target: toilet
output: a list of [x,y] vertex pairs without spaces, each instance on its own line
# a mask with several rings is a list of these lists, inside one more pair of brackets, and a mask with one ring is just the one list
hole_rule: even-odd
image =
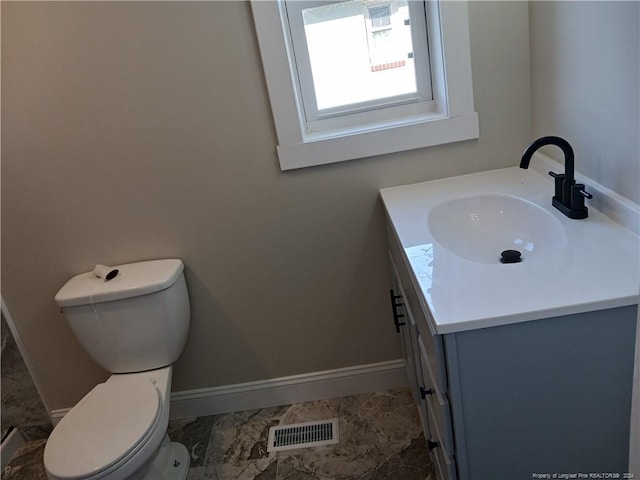
[[89,272],[75,276],[65,284],[55,297],[74,333],[88,354],[100,365],[112,374],[107,381],[96,386],[70,410],[55,427],[46,444],[44,455],[44,466],[50,480],[185,480],[188,471],[190,456],[185,446],[169,440],[167,432],[172,371],[172,364],[180,355],[186,342],[190,319],[190,306],[181,259],[164,259],[116,266],[117,274],[107,281]]

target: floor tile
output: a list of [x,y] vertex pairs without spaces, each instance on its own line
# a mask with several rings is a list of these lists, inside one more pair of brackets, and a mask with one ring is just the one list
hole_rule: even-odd
[[[396,389],[387,391],[228,414],[170,421],[168,432],[171,439],[185,445],[191,454],[191,462],[188,480],[424,480],[432,470],[415,405],[408,389]],[[339,444],[267,453],[268,432],[271,426],[338,418]],[[30,441],[19,450],[2,476],[2,480],[18,479],[47,480],[42,462],[45,440]]]
[[46,472],[42,461],[46,440],[37,440],[28,442],[19,449],[3,471],[1,476],[2,480],[47,480]]
[[212,430],[215,420],[215,416],[200,417],[187,419],[174,420],[170,421],[167,432],[172,441],[185,445],[191,456],[191,468],[201,467],[204,463]]
[[241,412],[218,416],[213,426],[209,443],[206,462],[207,465],[243,465],[248,461],[261,459],[268,456],[266,451],[269,427],[279,424],[279,417],[285,412],[287,407],[275,407],[271,408]]
[[277,465],[275,456],[248,461],[238,461],[230,463],[206,466],[205,480],[276,480]]
[[407,447],[388,459],[371,471],[361,477],[361,480],[424,480],[433,472],[433,465],[425,461],[427,448],[424,436],[421,435],[417,438],[413,439]]
[[[32,427],[50,424],[50,420],[27,368],[3,314],[0,321],[1,326],[0,349],[0,374],[2,386],[0,393],[1,400],[0,417],[1,428],[3,433],[11,426],[22,428],[26,426]],[[31,438],[35,440],[41,438]]]
[[[338,417],[340,442],[336,445],[279,452],[277,480],[292,478],[326,480],[333,479],[386,478],[374,472],[388,470],[392,460],[397,465],[401,464],[400,455],[415,442],[424,441],[419,425],[418,415],[409,391],[404,389],[389,391],[330,400],[304,403],[292,406],[282,418],[282,424],[294,423]],[[421,465],[419,473],[425,472],[422,478],[426,478],[428,467],[426,447],[416,466]]]

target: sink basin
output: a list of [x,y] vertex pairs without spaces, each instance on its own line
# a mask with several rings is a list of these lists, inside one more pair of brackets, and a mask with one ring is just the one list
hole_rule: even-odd
[[[555,163],[539,162],[533,171],[512,167],[381,189],[381,195],[390,226],[390,240],[399,246],[399,251],[391,251],[393,262],[403,262],[409,269],[411,283],[421,307],[428,309],[427,322],[431,333],[446,334],[507,325],[574,314],[637,305],[640,299],[638,288],[640,284],[640,238],[629,229],[638,230],[636,208],[599,188],[600,204],[615,215],[626,227],[606,216],[591,204],[588,219],[569,219],[551,205],[554,184],[546,172],[558,168]],[[522,263],[500,264],[500,253],[510,248],[522,253]]]
[[428,225],[434,239],[448,250],[466,259],[478,262],[499,264],[502,250],[518,250],[521,254],[523,263],[532,258],[560,250],[566,243],[566,235],[563,225],[549,212],[535,204],[512,195],[492,194],[484,194],[458,198],[435,205],[428,214]]

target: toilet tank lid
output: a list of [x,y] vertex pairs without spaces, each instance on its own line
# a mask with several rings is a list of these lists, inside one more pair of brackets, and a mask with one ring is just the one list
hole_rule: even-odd
[[75,276],[66,283],[55,296],[56,303],[61,307],[66,307],[93,304],[123,299],[147,294],[163,290],[169,287],[178,279],[184,268],[183,263],[180,259],[163,259],[119,265],[112,267],[118,269],[118,275],[106,282],[89,272],[83,273]]

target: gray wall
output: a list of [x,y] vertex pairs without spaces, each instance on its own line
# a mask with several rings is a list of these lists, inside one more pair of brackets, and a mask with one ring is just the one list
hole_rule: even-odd
[[396,359],[400,354],[387,303],[388,273],[382,209],[376,192],[381,188],[516,164],[531,136],[527,3],[518,2],[469,2],[475,99],[480,118],[480,140],[282,173],[275,155],[276,140],[249,5],[244,2],[131,3],[127,2],[2,2],[2,293],[51,407],[68,408],[106,375],[81,349],[52,299],[65,280],[100,263],[113,264],[164,257],[183,258],[193,311],[189,342],[174,371],[174,391],[196,389]]
[[[530,6],[532,94],[532,121],[534,137],[552,134],[563,136],[572,144],[576,155],[576,169],[582,173],[635,202],[640,204],[640,64],[640,41],[639,36],[640,2],[554,2],[532,2]],[[562,153],[553,147],[544,152],[562,162]]]

